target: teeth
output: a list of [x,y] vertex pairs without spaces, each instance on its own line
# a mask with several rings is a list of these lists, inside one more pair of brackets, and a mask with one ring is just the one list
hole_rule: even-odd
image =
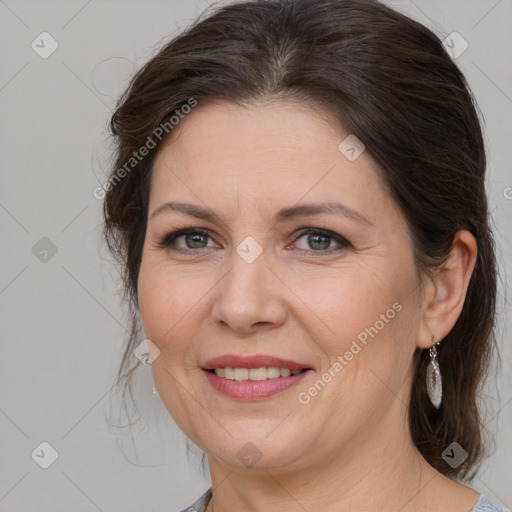
[[247,380],[249,379],[249,369],[245,368],[234,368],[233,370],[234,376],[234,380],[238,381]]
[[266,367],[267,374],[267,378],[272,379],[280,377],[280,369],[277,367],[268,367],[267,369]]
[[274,379],[280,377],[287,377],[299,374],[303,370],[291,370],[287,368],[270,367],[250,368],[252,369],[244,368],[236,368],[227,367],[223,368],[218,368],[214,370],[216,375],[229,380],[244,381],[250,380],[253,381],[261,381],[269,379]]
[[267,378],[267,369],[263,367],[264,368],[253,368],[248,371],[248,376],[249,380],[254,381],[259,381],[266,380]]

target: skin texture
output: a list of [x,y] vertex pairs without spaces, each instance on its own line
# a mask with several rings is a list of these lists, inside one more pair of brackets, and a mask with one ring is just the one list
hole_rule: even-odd
[[[172,139],[159,151],[152,174],[148,224],[138,285],[138,298],[145,334],[161,351],[151,366],[156,387],[168,411],[190,439],[207,452],[214,491],[215,511],[248,510],[359,510],[363,511],[402,510],[469,511],[477,499],[477,493],[438,474],[418,453],[409,436],[406,406],[411,385],[411,360],[416,347],[425,349],[448,334],[460,313],[477,252],[473,236],[464,230],[457,233],[448,262],[421,289],[407,225],[377,174],[374,162],[366,151],[350,162],[337,147],[348,135],[329,113],[303,104],[275,100],[243,107],[221,102],[200,105],[174,130]],[[267,354],[303,363],[314,369],[296,386],[263,401],[245,402],[223,396],[212,388],[200,367],[210,358],[224,354],[250,355]],[[308,390],[350,347],[355,338],[397,303],[402,307],[307,405],[299,402],[297,394]],[[336,213],[311,215],[275,222],[274,215],[282,207],[337,201],[367,217],[368,224]],[[190,203],[214,211],[222,220],[203,220],[166,208],[151,216],[164,202]],[[184,235],[167,248],[158,243],[172,232],[190,226],[208,231],[201,244],[188,249]],[[319,247],[299,232],[306,227],[329,230],[346,239],[351,245],[342,245],[333,237],[320,246],[331,254],[315,254]],[[249,264],[235,250],[250,235],[261,245],[262,255]],[[250,441],[261,458],[249,468],[238,455]]]

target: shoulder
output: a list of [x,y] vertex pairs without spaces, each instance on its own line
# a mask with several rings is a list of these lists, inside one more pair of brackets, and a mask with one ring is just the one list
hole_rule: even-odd
[[480,494],[478,501],[474,507],[470,512],[509,512],[509,511],[489,498],[483,494]]
[[[480,494],[477,502],[470,512],[511,512],[495,502],[483,494]],[[188,507],[180,512],[205,512],[207,506],[212,496],[212,490],[210,487],[198,500]]]
[[182,510],[181,512],[205,512],[206,508],[207,507],[212,495],[212,490],[210,487],[199,499],[187,508]]
[[445,475],[439,473],[434,469],[432,485],[429,485],[430,490],[429,497],[430,501],[424,503],[426,509],[431,510],[479,512],[510,512],[508,509],[492,500],[484,494],[460,481],[451,478]]

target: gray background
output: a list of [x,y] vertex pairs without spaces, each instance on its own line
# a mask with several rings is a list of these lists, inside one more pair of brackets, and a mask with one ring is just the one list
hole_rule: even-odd
[[[3,252],[0,274],[1,337],[0,378],[0,426],[1,432],[0,511],[46,512],[73,511],[175,511],[192,503],[209,484],[199,470],[200,451],[192,450],[190,468],[186,463],[185,440],[155,395],[149,367],[143,367],[137,376],[135,392],[139,406],[137,422],[128,430],[125,417],[119,417],[119,394],[111,390],[124,343],[126,317],[119,302],[116,271],[100,241],[101,202],[93,196],[93,189],[104,181],[112,149],[105,129],[116,99],[131,73],[155,52],[159,44],[182,29],[209,4],[201,0],[139,1],[101,0],[48,1],[0,0],[0,24],[2,63],[0,70],[1,167],[0,212]],[[486,422],[495,441],[495,450],[472,485],[512,509],[512,407],[510,323],[505,292],[511,260],[512,217],[511,132],[512,104],[511,37],[512,0],[402,0],[388,3],[430,27],[443,38],[456,30],[470,45],[456,60],[466,75],[483,112],[489,156],[489,188],[502,268],[499,342],[502,348],[502,369],[497,385],[488,385],[485,392]],[[30,45],[45,30],[58,42],[58,49],[45,60]],[[59,455],[47,470],[38,465],[50,461],[51,449],[39,444],[46,441]],[[44,52],[50,48],[50,39],[45,39]]]

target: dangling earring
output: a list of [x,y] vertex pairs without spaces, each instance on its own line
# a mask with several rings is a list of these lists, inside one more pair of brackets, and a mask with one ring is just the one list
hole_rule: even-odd
[[427,368],[426,383],[428,395],[434,407],[438,409],[440,407],[442,395],[442,382],[440,370],[437,358],[437,351],[436,347],[441,342],[434,343],[434,335],[432,335],[432,345],[429,349],[430,361]]

